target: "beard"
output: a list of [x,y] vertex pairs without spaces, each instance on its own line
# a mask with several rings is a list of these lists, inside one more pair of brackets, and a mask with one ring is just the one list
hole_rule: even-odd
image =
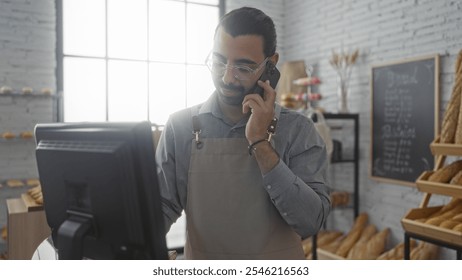
[[224,84],[221,78],[219,79],[214,79],[214,84],[216,88],[218,94],[218,98],[224,103],[228,105],[237,106],[241,106],[245,96],[250,93],[253,92],[253,87],[249,90],[242,86],[228,85]]

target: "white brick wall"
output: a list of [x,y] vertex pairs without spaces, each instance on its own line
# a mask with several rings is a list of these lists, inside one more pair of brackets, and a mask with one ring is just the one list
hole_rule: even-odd
[[[56,34],[55,29],[55,0],[0,0],[0,87],[5,86],[13,88],[16,92],[20,92],[23,87],[32,87],[36,93],[43,88],[49,88],[54,91],[56,82],[55,71],[56,64],[55,51]],[[23,131],[32,131],[36,123],[43,122],[51,122],[53,118],[53,99],[49,97],[21,96],[0,96],[0,134],[7,131],[11,131],[17,134]],[[8,179],[17,179],[37,178],[37,172],[35,162],[35,144],[33,140],[24,141],[15,140],[13,141],[0,141],[0,183]],[[27,188],[14,189],[3,186],[0,190],[0,229],[6,224],[6,210],[5,199],[17,197]]]
[[[438,1],[424,0],[331,0],[317,1],[295,0],[245,1],[227,0],[227,11],[245,5],[260,8],[274,18],[279,36],[278,49],[281,53],[281,62],[302,59],[316,66],[316,71],[323,82],[319,89],[323,96],[320,105],[329,111],[337,111],[336,76],[328,61],[333,49],[339,51],[342,47],[346,50],[360,49],[361,55],[351,77],[349,104],[351,111],[360,113],[360,210],[368,213],[371,221],[381,229],[389,227],[392,233],[390,243],[394,245],[403,241],[403,232],[400,221],[409,208],[417,208],[423,195],[414,188],[377,182],[369,179],[370,111],[370,67],[375,64],[432,54],[440,54],[440,84],[441,116],[450,96],[454,80],[454,66],[456,57],[462,46],[462,0],[444,0]],[[348,211],[335,210],[329,220],[329,224],[343,230],[348,230],[351,225],[352,213]],[[345,180],[351,180],[352,169],[348,167],[332,166],[331,175],[334,186],[341,186]],[[434,205],[446,202],[448,198],[434,195],[429,202]],[[442,250],[441,258],[455,259],[455,252],[452,250]]]
[[[260,8],[274,19],[278,35],[278,51],[281,55],[280,62],[303,59],[315,66],[323,83],[319,88],[324,97],[320,104],[329,111],[336,111],[336,76],[327,61],[333,48],[339,50],[342,45],[346,49],[361,48],[361,57],[352,74],[350,104],[351,111],[360,113],[361,133],[360,210],[369,213],[371,222],[381,228],[390,227],[392,231],[391,243],[395,244],[404,240],[400,220],[409,208],[418,206],[423,195],[414,188],[375,182],[368,178],[370,130],[370,100],[369,77],[370,65],[382,62],[437,53],[441,55],[441,113],[445,107],[452,90],[455,59],[462,45],[462,0],[445,1],[419,0],[326,0],[322,1],[290,0],[227,0],[226,11],[245,5]],[[53,0],[0,0],[0,86],[6,85],[18,89],[27,86],[37,89],[55,86],[55,9]],[[36,121],[51,121],[51,105],[41,98],[19,100],[2,97],[0,101],[0,128],[7,127],[13,129],[27,128]],[[36,174],[31,142],[0,144],[0,173],[0,178],[27,177]],[[335,210],[329,222],[346,231],[351,225],[352,211]],[[343,187],[340,182],[351,179],[351,167],[332,166],[331,175],[333,183]],[[14,196],[23,190],[14,191],[3,188],[0,192],[0,227],[5,224],[3,198]],[[445,250],[441,258],[454,258],[454,251]],[[436,205],[448,199],[437,196],[430,201]],[[11,107],[16,107],[17,116],[12,116]],[[16,169],[25,170],[18,173]]]

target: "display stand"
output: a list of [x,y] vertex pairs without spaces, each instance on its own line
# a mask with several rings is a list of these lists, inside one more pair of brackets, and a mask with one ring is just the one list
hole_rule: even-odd
[[[353,193],[352,192],[353,200],[353,206],[354,216],[355,220],[359,213],[359,114],[343,113],[324,113],[324,118],[327,120],[353,121],[354,125],[354,147],[353,158],[343,158],[336,160],[332,161],[331,164],[352,163],[354,166],[354,170]],[[312,236],[312,252],[313,260],[318,259],[318,251],[317,244],[317,235]]]
[[403,227],[405,231],[404,238],[405,245],[404,250],[404,259],[410,260],[410,237],[418,239],[441,246],[456,250],[456,259],[462,260],[462,232],[455,231],[432,225],[425,224],[416,220],[420,218],[427,217],[442,207],[427,207],[432,194],[436,194],[458,198],[462,198],[462,186],[432,182],[427,180],[430,175],[435,171],[443,167],[447,156],[462,156],[462,145],[450,144],[441,144],[437,138],[430,146],[432,152],[437,158],[434,171],[425,171],[416,181],[417,188],[424,194],[420,207],[416,209],[411,209],[401,221]]

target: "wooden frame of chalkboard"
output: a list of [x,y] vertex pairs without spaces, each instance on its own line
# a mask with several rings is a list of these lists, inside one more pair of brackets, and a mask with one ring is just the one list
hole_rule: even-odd
[[439,132],[439,54],[429,56],[419,57],[371,66],[371,129],[370,178],[381,181],[409,186],[415,186],[415,181],[424,170],[433,170],[435,159],[430,150],[430,143],[435,139]]

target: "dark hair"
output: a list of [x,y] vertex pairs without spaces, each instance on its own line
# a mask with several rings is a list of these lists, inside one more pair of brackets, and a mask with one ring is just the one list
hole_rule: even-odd
[[263,48],[265,56],[269,57],[275,54],[277,39],[275,27],[273,20],[259,9],[248,7],[243,7],[238,9],[233,10],[222,17],[215,31],[215,35],[217,31],[221,26],[229,34],[234,37],[241,35],[258,35],[263,37]]

